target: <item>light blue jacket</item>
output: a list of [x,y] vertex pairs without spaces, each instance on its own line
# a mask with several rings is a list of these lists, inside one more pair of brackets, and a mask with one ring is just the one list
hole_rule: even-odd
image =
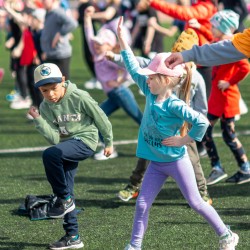
[[123,58],[125,66],[133,79],[137,84],[144,94],[146,98],[146,103],[142,121],[139,132],[137,149],[136,154],[138,157],[158,162],[171,162],[182,158],[186,153],[186,146],[178,147],[168,147],[161,144],[162,140],[168,137],[175,136],[180,134],[180,129],[185,121],[193,125],[188,134],[189,136],[195,140],[201,141],[209,124],[207,118],[203,115],[195,111],[187,105],[174,94],[171,95],[168,99],[163,102],[156,102],[157,96],[152,94],[151,93],[146,82],[148,77],[138,74],[139,64],[131,50],[122,50],[121,54]]

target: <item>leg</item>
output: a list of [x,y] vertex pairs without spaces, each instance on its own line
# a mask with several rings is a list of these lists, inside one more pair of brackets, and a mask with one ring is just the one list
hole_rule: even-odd
[[133,229],[130,244],[141,250],[142,241],[147,228],[148,222],[149,211],[156,197],[160,191],[167,177],[165,174],[160,172],[160,168],[158,168],[151,162],[148,167],[145,174],[142,184],[141,190],[138,198],[137,198],[135,215],[134,218]]
[[52,187],[53,193],[59,197],[65,199],[69,196],[72,191],[67,182],[67,179],[65,174],[64,167],[65,161],[70,161],[76,163],[81,160],[87,159],[93,154],[93,150],[92,150],[86,145],[81,141],[72,139],[67,141],[60,143],[45,150],[43,154],[43,161],[47,178]]
[[110,97],[116,102],[119,107],[123,108],[124,111],[139,125],[140,125],[142,118],[143,115],[139,108],[139,107],[132,92],[129,88],[123,86],[119,86],[121,87],[115,89],[111,94],[110,92]]
[[129,201],[130,199],[135,198],[137,197],[139,193],[139,189],[145,172],[147,168],[149,161],[145,160],[146,159],[139,158],[137,162],[136,168],[135,168],[130,177],[130,182],[123,190],[119,191],[118,196],[121,200],[125,201]]
[[219,160],[219,158],[216,146],[213,139],[212,132],[213,134],[213,129],[215,125],[219,118],[219,117],[214,116],[208,113],[208,115],[207,116],[210,123],[210,124],[207,130],[203,139],[203,143],[205,146],[209,157],[211,162],[212,167],[216,165]]
[[138,158],[138,159],[136,167],[133,171],[131,176],[130,177],[130,183],[134,186],[138,187],[140,186],[145,172],[148,166],[149,162],[149,161],[142,158]]
[[207,179],[207,185],[211,185],[215,184],[223,179],[227,177],[227,175],[222,167],[220,163],[218,154],[215,143],[214,142],[212,134],[213,128],[219,117],[212,115],[208,113],[208,115],[207,116],[210,122],[210,124],[203,139],[203,142],[205,146],[212,165],[212,170]]
[[[76,174],[77,170],[78,162],[64,161],[64,169],[66,181],[68,184],[69,189],[71,198],[75,201],[74,194],[74,178]],[[68,213],[64,216],[63,227],[67,235],[73,236],[78,235],[78,227],[76,209],[74,209],[74,210]]]
[[223,138],[225,142],[230,149],[234,156],[240,169],[240,170],[235,173],[237,174],[235,174],[226,180],[226,182],[230,182],[240,184],[250,182],[250,168],[247,156],[246,155],[245,151],[241,143],[237,137],[235,133],[235,125],[234,118],[224,118],[224,116],[221,120],[221,127]]
[[184,157],[176,162],[177,163],[175,169],[174,167],[170,175],[174,178],[182,193],[185,198],[193,209],[207,220],[207,221],[214,229],[218,236],[220,236],[227,232],[228,230],[225,224],[224,224],[214,208],[204,201],[201,197],[198,190],[192,165],[188,157]]
[[201,165],[200,160],[198,153],[197,147],[195,142],[194,142],[187,144],[187,151],[190,158],[190,160],[194,170],[196,181],[200,195],[205,198],[207,196],[209,200],[209,195],[207,189],[206,180],[204,176],[203,170]]

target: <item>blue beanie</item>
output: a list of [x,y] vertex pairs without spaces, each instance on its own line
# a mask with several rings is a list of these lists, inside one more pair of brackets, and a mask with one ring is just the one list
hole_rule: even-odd
[[228,35],[232,35],[237,28],[238,30],[239,22],[239,15],[233,11],[228,9],[223,10],[219,11],[218,12],[214,14],[210,20],[210,21],[212,25],[213,26],[222,32],[223,34]]

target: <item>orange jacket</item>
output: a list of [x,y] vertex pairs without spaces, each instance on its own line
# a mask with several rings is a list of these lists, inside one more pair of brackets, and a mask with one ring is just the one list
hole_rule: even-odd
[[238,50],[249,58],[250,58],[250,45],[249,47],[250,41],[250,28],[243,30],[243,33],[238,33],[234,35],[232,42],[233,44],[236,48]]
[[[196,32],[199,38],[199,45],[204,45],[202,44],[210,43],[213,39],[213,38],[211,30],[210,18],[217,12],[217,8],[214,5],[214,4],[209,1],[205,1],[205,2],[202,1],[195,4],[191,6],[183,6],[176,4],[160,0],[151,0],[150,5],[151,7],[164,13],[174,18],[185,21],[189,21],[189,20],[194,18],[198,20],[198,21],[201,25],[201,29],[197,29],[193,28]],[[189,28],[188,23],[186,23],[186,27],[184,28]]]
[[[218,66],[213,67],[212,80],[212,86],[208,102],[208,113],[220,117],[223,115],[227,118],[231,118],[240,113],[239,105],[240,93],[238,86],[238,83],[245,78],[248,74],[250,70],[249,64],[247,59],[244,59],[237,62]],[[218,83],[220,80],[224,80],[230,83],[230,87],[224,91],[221,91],[218,87]]]

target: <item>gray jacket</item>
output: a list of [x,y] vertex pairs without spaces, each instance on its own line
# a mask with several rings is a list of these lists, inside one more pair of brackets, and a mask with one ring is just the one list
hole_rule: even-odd
[[212,66],[217,65],[226,64],[238,61],[242,59],[247,58],[245,55],[237,50],[232,43],[231,40],[224,40],[219,42],[211,44],[206,44],[202,46],[196,46],[198,45],[193,46],[191,50],[186,50],[181,52],[182,55],[185,63],[186,62],[192,61],[198,64],[204,66]]
[[[41,45],[42,51],[46,53],[48,59],[62,59],[66,58],[71,57],[72,53],[72,48],[70,44],[68,34],[74,30],[77,26],[78,25],[76,20],[75,20],[71,17],[67,16],[64,10],[60,8],[58,8],[51,11],[47,12],[45,19],[44,29],[42,30],[41,37]],[[62,37],[58,43],[55,48],[52,48],[52,42],[57,32],[59,32],[60,33]]]

